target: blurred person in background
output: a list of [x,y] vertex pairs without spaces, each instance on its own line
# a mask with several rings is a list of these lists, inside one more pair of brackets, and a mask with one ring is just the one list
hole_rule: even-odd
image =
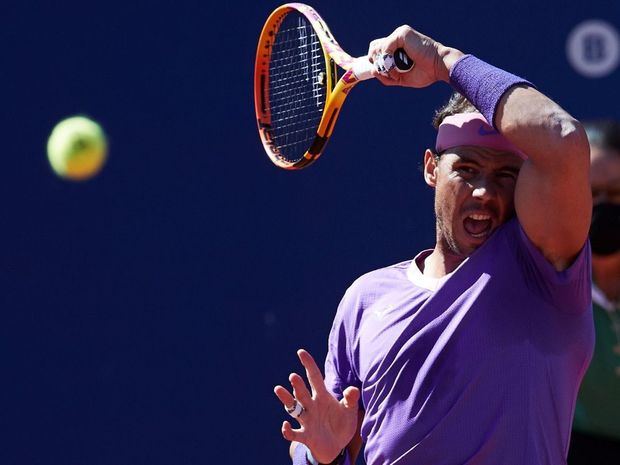
[[[594,206],[590,235],[593,257],[593,286],[592,293],[596,338],[595,351],[590,365],[581,385],[577,402],[568,463],[572,465],[606,463],[620,463],[620,121],[597,121],[584,124],[591,147],[591,182]],[[601,458],[595,462],[594,456]]]

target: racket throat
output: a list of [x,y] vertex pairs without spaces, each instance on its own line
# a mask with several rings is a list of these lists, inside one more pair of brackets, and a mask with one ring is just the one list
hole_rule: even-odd
[[317,135],[314,140],[311,146],[308,150],[308,154],[310,154],[313,159],[320,154],[323,150],[326,144],[329,139],[329,137],[324,137]]

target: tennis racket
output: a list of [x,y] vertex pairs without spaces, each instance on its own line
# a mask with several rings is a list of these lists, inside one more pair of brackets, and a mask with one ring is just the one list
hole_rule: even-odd
[[[255,64],[254,87],[255,107],[259,132],[264,147],[271,161],[279,167],[286,169],[302,169],[318,159],[331,135],[342,106],[350,90],[359,82],[373,77],[371,73],[374,66],[367,57],[353,58],[342,50],[319,14],[310,6],[300,3],[289,3],[275,9],[267,20],[260,35]],[[389,71],[393,65],[401,72],[407,71],[415,65],[402,49],[398,49],[393,56],[381,57]],[[338,66],[345,71],[338,79]]]

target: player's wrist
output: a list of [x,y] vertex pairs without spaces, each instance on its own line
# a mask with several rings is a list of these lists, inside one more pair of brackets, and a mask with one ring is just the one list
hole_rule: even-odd
[[497,108],[504,94],[514,86],[523,85],[534,87],[530,82],[525,79],[489,64],[472,55],[463,55],[454,62],[450,71],[449,82],[453,88],[471,102],[485,118],[490,125],[497,127],[494,120]]
[[438,42],[437,50],[438,62],[436,69],[437,79],[450,83],[450,72],[455,63],[464,56],[463,52],[454,48],[445,46]]
[[292,453],[293,465],[348,465],[349,463],[347,451],[346,447],[341,450],[331,461],[318,461],[307,446],[299,442]]
[[307,462],[306,465],[344,465],[346,461],[346,448],[343,448],[336,456],[335,458],[330,461],[321,462],[314,458],[314,457],[309,449],[306,449],[306,458]]

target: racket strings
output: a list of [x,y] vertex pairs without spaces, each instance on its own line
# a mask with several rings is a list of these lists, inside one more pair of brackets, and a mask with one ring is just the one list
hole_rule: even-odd
[[271,131],[272,141],[279,155],[286,160],[293,162],[300,160],[313,142],[321,119],[326,97],[325,82],[326,76],[320,77],[321,73],[326,73],[325,60],[321,44],[312,26],[304,16],[292,11],[284,19],[274,38],[269,67],[269,103],[271,115]]

